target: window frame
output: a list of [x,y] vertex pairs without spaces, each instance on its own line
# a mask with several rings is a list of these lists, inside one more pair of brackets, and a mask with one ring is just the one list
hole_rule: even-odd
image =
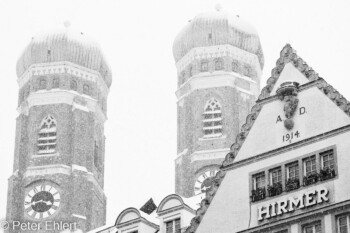
[[[254,175],[253,180],[253,189],[256,190],[259,188],[264,188],[266,185],[266,176],[265,172],[259,172],[261,173],[256,173],[258,174]],[[260,187],[257,187],[257,182],[258,184],[257,178],[261,178],[259,177],[263,177],[264,181],[262,183],[264,184]]]
[[[312,227],[312,231],[311,233],[324,233],[322,223],[321,221],[316,221],[314,222],[308,223],[303,225],[302,228],[302,233],[307,233],[306,230],[307,230],[306,228]],[[316,230],[316,226],[319,226],[320,227],[320,231],[318,232]]]
[[83,83],[83,94],[88,95],[90,95],[90,88],[89,84],[85,83],[84,85]]
[[[49,114],[43,118],[40,124],[40,126],[37,135],[36,151],[39,156],[44,156],[52,154],[55,154],[57,151],[57,121],[55,117],[54,117],[50,114]],[[47,127],[44,127],[45,124],[47,124]],[[48,134],[43,136],[42,134]],[[41,147],[45,147],[47,149],[45,149]],[[50,125],[55,124],[52,126]]]
[[350,214],[348,213],[344,214],[343,214],[336,216],[336,231],[337,233],[341,233],[340,228],[340,218],[345,217],[346,219],[346,221],[347,233],[350,233]]
[[[271,184],[270,175],[270,171],[277,168],[277,167],[281,167],[282,171],[282,193],[275,196],[266,195],[266,197],[264,200],[276,197],[285,193],[295,191],[301,187],[305,187],[313,184],[305,184],[304,181],[305,176],[304,173],[304,159],[315,155],[316,159],[316,174],[320,174],[320,157],[322,153],[329,150],[333,150],[333,154],[334,166],[335,175],[329,178],[323,180],[319,179],[316,183],[320,183],[324,182],[333,181],[339,178],[338,173],[337,153],[337,149],[336,145],[332,145],[318,150],[294,158],[281,163],[276,164],[254,171],[249,173],[249,193],[252,194],[252,192],[256,190],[255,178],[258,174],[263,173],[265,174],[265,190],[268,190],[268,185]],[[298,164],[298,171],[296,174],[298,184],[293,185],[288,185],[287,189],[287,182],[289,178],[288,170],[288,166],[292,165],[294,164]],[[254,201],[251,200],[251,202],[258,202],[262,200]]]
[[78,91],[78,82],[75,80],[70,80],[70,90],[77,91]]
[[238,61],[237,60],[233,60],[231,63],[231,71],[234,72],[239,73],[240,67],[239,69],[240,66]]
[[[164,221],[165,227],[165,233],[177,233],[177,230],[181,230],[181,217],[176,217],[176,218],[166,221]],[[168,223],[172,223],[171,224],[172,231],[170,232],[168,232]],[[177,229],[176,228],[177,225],[176,224],[177,220],[179,222],[178,226],[180,227]]]
[[[269,170],[269,184],[272,185],[279,183],[282,183],[283,178],[282,175],[282,170],[281,166],[274,168]],[[276,172],[276,171],[280,173],[275,177],[273,177],[274,172]],[[277,178],[277,182],[272,181],[274,180],[272,179]],[[281,180],[278,180],[279,179]]]
[[204,108],[204,112],[202,114],[202,126],[203,138],[219,138],[223,136],[223,116],[222,118],[223,113],[221,105],[217,98],[210,98],[206,103]]
[[320,168],[323,169],[325,169],[324,161],[324,157],[327,156],[329,156],[329,154],[325,154],[328,152],[331,151],[334,152],[330,155],[332,155],[332,160],[328,160],[329,163],[331,161],[333,164],[330,166],[328,167],[331,169],[335,169],[335,161],[334,150],[330,149],[319,153],[320,155],[320,166],[321,164]]
[[58,77],[54,77],[56,78],[53,78],[52,84],[52,88],[55,89],[59,89],[60,87],[60,79]]
[[[315,172],[317,172],[317,155],[315,152],[315,154],[308,156],[302,159],[303,167],[303,175],[306,176],[307,176]],[[309,158],[311,162],[310,172],[307,172],[307,167],[305,166],[307,166],[306,162],[308,162]],[[313,171],[312,168],[315,167],[315,168]],[[312,164],[313,160],[314,162],[314,164]]]
[[[301,178],[299,176],[300,170],[298,161],[294,162],[293,162],[285,165],[286,169],[286,180],[287,180],[291,178],[299,178],[297,179]],[[295,175],[295,177],[290,177],[290,172],[291,174],[290,169],[292,167],[294,167],[298,168],[294,171],[293,172]]]
[[207,60],[203,60],[202,62],[201,60],[200,67],[201,72],[208,72],[209,70],[209,62]]
[[39,88],[37,89],[42,90],[46,90],[47,88],[47,82],[46,78],[42,77],[39,79]]
[[224,63],[222,59],[216,59],[214,63],[214,67],[215,71],[225,70],[224,69]]

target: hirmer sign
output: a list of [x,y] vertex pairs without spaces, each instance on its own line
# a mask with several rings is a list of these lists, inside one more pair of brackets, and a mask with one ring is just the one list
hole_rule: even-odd
[[323,203],[329,201],[328,196],[329,192],[326,188],[322,187],[299,195],[296,197],[288,197],[284,200],[278,201],[261,206],[258,207],[258,221],[285,214],[284,213],[292,212],[295,210]]

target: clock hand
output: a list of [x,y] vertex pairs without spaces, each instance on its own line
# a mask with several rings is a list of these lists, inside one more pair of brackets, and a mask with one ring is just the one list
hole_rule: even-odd
[[43,202],[47,205],[52,205],[54,204],[50,201]]
[[36,205],[38,203],[45,203],[46,205],[50,205],[54,204],[50,201],[38,200],[39,201],[35,201],[30,204],[32,205]]

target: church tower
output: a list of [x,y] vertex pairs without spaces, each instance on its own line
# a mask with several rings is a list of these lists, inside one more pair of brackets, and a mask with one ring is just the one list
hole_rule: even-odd
[[173,46],[173,53],[176,63],[178,78],[178,87],[176,92],[177,100],[177,113],[178,117],[177,128],[178,135],[177,142],[177,157],[175,161],[176,179],[176,193],[186,197],[190,197],[204,192],[210,185],[211,178],[215,175],[225,156],[229,152],[241,125],[245,122],[245,118],[260,92],[260,79],[264,63],[263,53],[258,35],[254,27],[233,13],[224,12],[219,7],[216,11],[199,14],[182,29],[175,39]]
[[[111,71],[98,45],[82,33],[76,33],[67,28],[63,30],[43,34],[33,37],[31,41],[20,57],[17,64],[17,72],[19,88],[18,103],[18,116],[16,122],[16,131],[13,175],[9,178],[7,210],[7,220],[25,222],[40,223],[40,229],[33,232],[61,232],[63,225],[53,223],[70,223],[69,229],[80,229],[85,232],[105,224],[106,210],[106,199],[103,188],[104,184],[104,161],[105,147],[104,124],[106,120],[107,104],[107,98],[112,79]],[[16,228],[13,221],[12,232],[26,232],[26,230]]]

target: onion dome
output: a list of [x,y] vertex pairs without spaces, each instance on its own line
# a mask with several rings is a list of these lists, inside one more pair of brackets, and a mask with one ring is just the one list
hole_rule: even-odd
[[47,63],[67,61],[73,63],[100,73],[107,86],[110,87],[112,80],[111,71],[106,61],[98,44],[83,33],[79,33],[66,28],[65,29],[56,31],[49,33],[40,34],[34,37],[33,38],[20,57],[17,63],[17,76],[20,77],[31,65],[43,63]]
[[184,27],[176,37],[173,46],[173,55],[176,62],[178,61],[193,48],[228,44],[257,55],[262,69],[263,68],[264,62],[263,53],[257,31],[251,24],[242,19],[237,15],[216,9],[218,10],[199,14]]

